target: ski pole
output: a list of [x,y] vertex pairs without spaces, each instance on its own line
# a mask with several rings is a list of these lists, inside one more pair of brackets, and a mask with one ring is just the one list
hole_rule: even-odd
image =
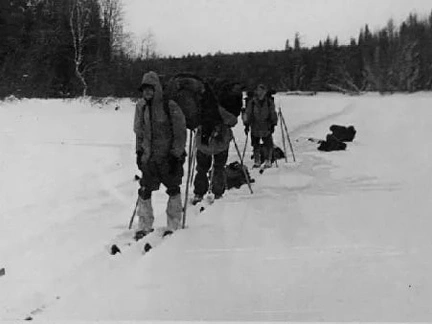
[[241,165],[242,170],[244,174],[246,180],[251,193],[252,195],[253,193],[253,192],[252,188],[248,174],[247,174],[244,166],[243,161],[241,157],[241,154],[235,139],[234,134],[232,137],[235,147],[237,153],[240,159]]
[[278,115],[280,122],[280,127],[282,138],[283,145],[284,149],[285,158],[285,162],[288,162],[287,157],[286,143],[285,142],[284,129],[282,123],[282,117],[281,108],[279,107]]
[[212,202],[214,201],[213,188],[214,168],[215,160],[214,147],[212,147],[213,139],[214,139],[213,135],[209,137],[208,145],[211,149],[211,155],[210,153],[211,159],[211,166],[209,172],[210,172],[210,176],[208,188],[207,193],[207,199]]
[[241,163],[243,164],[245,154],[247,147],[248,141],[248,137],[249,139],[248,132],[246,135],[246,139],[243,151],[241,158]]
[[210,177],[208,190],[207,194],[209,199],[213,201],[214,196],[213,198],[212,196],[213,192],[213,184],[214,172],[214,168],[215,158],[213,153],[211,156],[211,162]]
[[197,147],[196,140],[197,142],[196,136],[197,136],[194,130],[194,137],[192,153],[192,166],[191,170],[190,185],[192,185],[194,180],[194,173],[196,162],[196,151]]
[[191,155],[192,148],[192,144],[193,138],[192,131],[191,129],[189,136],[189,147],[188,152],[189,150],[188,163],[188,170],[187,177],[185,194],[185,198],[183,210],[183,215],[182,226],[183,230],[185,228],[186,216],[188,200],[189,190],[189,183],[190,179],[191,171],[192,153]]
[[129,223],[129,231],[132,227],[133,223],[136,213],[138,205],[139,198],[138,196],[134,210]]
[[295,162],[296,161],[293,148],[290,138],[288,130],[286,124],[285,120],[282,114],[281,112],[281,115],[283,124],[290,147],[293,157],[293,161]]

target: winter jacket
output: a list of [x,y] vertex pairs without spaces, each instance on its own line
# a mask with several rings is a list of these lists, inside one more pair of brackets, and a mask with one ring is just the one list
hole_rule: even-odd
[[185,117],[180,107],[172,100],[168,100],[169,116],[165,113],[162,88],[158,76],[155,72],[148,72],[143,77],[142,84],[150,84],[154,86],[155,90],[154,96],[150,103],[143,99],[138,102],[136,106],[134,121],[134,131],[136,135],[136,152],[142,152],[141,163],[147,163],[150,158],[155,161],[160,161],[166,159],[171,155],[177,158],[181,158],[185,154],[186,138],[186,124]]
[[272,130],[277,124],[278,119],[274,103],[271,99],[266,97],[261,102],[256,96],[253,99],[249,101],[247,105],[243,122],[244,122],[245,126],[249,126],[251,129],[251,135],[255,137],[266,137],[271,135]]
[[[218,135],[209,140],[208,144],[205,143],[202,138],[202,129],[200,126],[197,131],[197,149],[203,153],[209,155],[217,154],[229,149],[229,146],[233,135],[231,128],[237,124],[237,117],[229,112],[221,106],[219,106],[219,112],[221,116],[222,120],[222,124],[216,125],[216,131]],[[215,132],[213,134],[217,135]]]

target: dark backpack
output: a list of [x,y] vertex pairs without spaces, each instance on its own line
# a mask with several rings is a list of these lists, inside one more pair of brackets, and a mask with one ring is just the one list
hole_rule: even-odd
[[[285,158],[285,156],[284,151],[280,148],[278,146],[274,145],[273,148],[273,153],[270,159],[273,164],[276,160],[277,160]],[[260,161],[262,165],[265,162],[267,158],[267,153],[266,155],[267,150],[264,144],[260,144]],[[254,159],[254,154],[252,154],[250,159]]]
[[331,133],[341,141],[346,142],[352,142],[356,134],[356,130],[355,130],[354,126],[351,125],[347,127],[338,125],[332,125],[329,130],[333,132]]
[[205,83],[201,78],[193,74],[185,73],[180,73],[171,78],[166,84],[164,92],[164,110],[169,113],[169,109],[167,109],[169,100],[175,101],[181,109],[186,119],[186,125],[188,129],[194,129],[200,125],[202,110],[201,102],[205,89]]
[[[247,181],[241,165],[238,161],[235,161],[226,166],[225,170],[226,178],[226,189],[236,188],[240,188],[243,184],[247,184]],[[248,177],[250,183],[255,183],[254,179],[251,179],[249,172],[246,166],[243,166],[244,169]]]
[[347,146],[347,144],[341,141],[335,136],[332,134],[328,134],[325,141],[320,141],[320,144],[317,149],[321,151],[327,151],[325,152],[336,151],[345,150]]
[[[220,105],[226,109],[230,113],[237,117],[240,115],[243,104],[243,96],[241,83],[233,80],[222,78],[214,81],[212,85],[218,101]],[[237,91],[232,91],[236,86],[238,87]]]
[[[185,116],[187,128],[192,130],[202,125],[203,133],[204,134],[210,135],[216,125],[221,123],[222,119],[219,112],[217,97],[209,83],[198,76],[190,73],[179,73],[170,79],[165,86],[164,95],[166,102],[173,100],[179,105]],[[168,107],[167,102],[163,106]]]
[[219,105],[216,94],[210,84],[206,82],[205,85],[205,91],[201,100],[201,113],[200,117],[201,133],[201,139],[203,144],[207,145],[214,130],[215,130],[216,126],[222,124],[223,121],[219,111]]

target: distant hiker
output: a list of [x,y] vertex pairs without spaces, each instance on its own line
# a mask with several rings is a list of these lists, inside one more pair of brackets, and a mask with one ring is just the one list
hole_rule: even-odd
[[136,238],[138,239],[153,231],[154,218],[151,197],[153,191],[159,190],[161,182],[167,188],[166,192],[169,196],[166,210],[167,218],[167,230],[174,231],[181,227],[182,207],[180,190],[183,174],[183,165],[185,161],[186,129],[185,117],[179,106],[172,100],[164,100],[161,84],[158,75],[154,72],[147,72],[143,77],[141,84],[142,98],[136,105],[134,124],[134,131],[136,135],[136,151],[138,168],[142,171],[137,208],[136,212],[139,218],[139,223]]
[[253,149],[254,161],[253,167],[261,167],[260,141],[262,140],[265,148],[265,167],[271,167],[272,164],[271,159],[273,152],[273,139],[272,135],[278,120],[276,111],[274,101],[269,94],[265,85],[261,84],[256,88],[254,99],[249,100],[243,118],[243,122],[245,126],[245,132],[247,137],[251,129],[251,140]]
[[[229,85],[224,84],[223,89],[219,88],[214,92],[211,87],[207,84],[203,105],[207,106],[216,105],[218,114],[207,119],[204,115],[202,125],[198,128],[197,133],[196,174],[194,182],[194,197],[192,202],[195,204],[202,200],[204,195],[209,189],[209,185],[216,199],[221,198],[225,191],[226,185],[225,167],[228,157],[230,143],[233,137],[231,128],[237,124],[237,118],[240,113],[242,105],[242,93],[236,82]],[[209,174],[210,169],[214,175]]]

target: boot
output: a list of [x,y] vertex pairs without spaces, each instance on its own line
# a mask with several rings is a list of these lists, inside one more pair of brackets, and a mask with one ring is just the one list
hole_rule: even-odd
[[151,199],[144,199],[140,197],[138,199],[138,204],[136,213],[138,217],[138,229],[135,235],[135,239],[137,240],[145,236],[153,231],[153,225],[154,219],[153,210],[152,206]]
[[272,146],[268,148],[268,158],[265,160],[269,160],[271,164],[272,165],[275,159],[274,158],[274,150],[273,146]]
[[260,149],[258,148],[259,149],[254,149],[254,163],[253,168],[259,168],[261,165],[261,158]]
[[197,204],[203,200],[203,195],[201,195],[195,194],[195,195],[191,202],[193,204],[191,205],[195,205]]
[[183,211],[181,198],[181,194],[176,194],[178,195],[170,196],[167,205],[166,214],[167,212],[167,230],[170,231],[175,231],[181,228],[182,212]]

